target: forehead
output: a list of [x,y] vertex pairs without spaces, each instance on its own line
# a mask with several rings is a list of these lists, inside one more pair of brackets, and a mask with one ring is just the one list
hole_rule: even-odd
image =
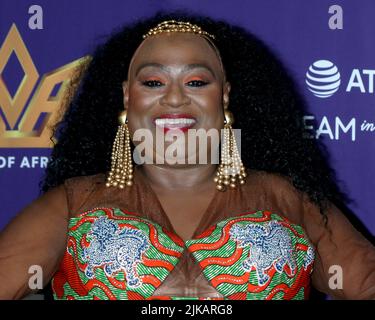
[[180,65],[198,63],[204,63],[208,65],[217,72],[219,73],[221,69],[220,61],[216,53],[207,41],[201,36],[193,34],[181,33],[177,32],[170,34],[162,34],[149,37],[143,41],[134,54],[130,67],[130,72],[135,70],[135,66],[145,63],[154,62],[166,65]]

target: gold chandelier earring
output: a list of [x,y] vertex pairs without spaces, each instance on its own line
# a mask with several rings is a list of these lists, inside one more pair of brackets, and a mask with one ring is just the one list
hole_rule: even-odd
[[120,114],[119,119],[120,124],[113,144],[111,160],[111,169],[107,178],[106,186],[109,187],[113,186],[122,189],[126,186],[132,186],[133,182],[133,170],[132,157],[130,143],[130,135],[127,123],[127,111],[125,110]]
[[232,127],[234,120],[232,113],[228,110],[224,110],[224,115],[225,119],[224,122],[223,137],[221,147],[221,155],[220,164],[217,171],[216,176],[214,179],[217,185],[217,189],[220,191],[225,191],[228,186],[232,189],[236,187],[237,183],[241,185],[245,184],[246,170],[244,166],[240,157],[236,141]]

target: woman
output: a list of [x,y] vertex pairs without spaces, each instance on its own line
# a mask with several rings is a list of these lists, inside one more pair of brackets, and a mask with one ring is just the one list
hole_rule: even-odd
[[[54,298],[62,299],[308,299],[310,285],[336,298],[375,299],[375,251],[372,245],[351,225],[338,208],[345,199],[335,184],[332,173],[314,141],[303,138],[303,104],[282,66],[260,41],[242,29],[209,19],[176,13],[169,15],[160,14],[122,29],[98,48],[73,85],[73,97],[66,102],[68,107],[57,129],[58,141],[53,150],[43,186],[44,194],[23,210],[4,230],[0,239],[0,298],[20,298],[28,293],[28,268],[32,265],[42,266],[44,285],[51,280]],[[139,129],[150,133],[154,139],[159,132],[180,133],[186,139],[191,129],[224,130],[220,167],[211,161],[205,164],[154,162],[134,166],[131,152],[144,142],[133,137]],[[151,153],[151,158],[166,158],[166,154],[153,139],[143,144]],[[242,153],[240,158],[231,126],[233,122],[229,109],[235,119],[236,128],[241,129]],[[332,266],[341,268],[343,285],[332,286]],[[177,143],[186,152],[178,159],[187,160],[202,152]],[[163,142],[168,148],[175,143],[165,137]],[[209,155],[213,149],[209,147],[203,152]],[[117,128],[118,114],[122,124]]]

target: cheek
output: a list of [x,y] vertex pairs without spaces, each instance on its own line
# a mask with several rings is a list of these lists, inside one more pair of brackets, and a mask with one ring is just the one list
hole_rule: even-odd
[[134,86],[129,89],[128,114],[129,119],[128,122],[129,130],[132,132],[140,128],[148,128],[147,118],[148,120],[147,115],[157,99],[152,95],[146,94],[141,90]]
[[219,128],[223,126],[224,117],[223,116],[223,106],[221,96],[221,92],[222,91],[218,90],[213,91],[206,95],[196,98],[197,104],[200,105],[203,119],[205,124],[209,125],[210,127]]
[[157,98],[153,95],[149,93],[146,94],[142,89],[134,85],[130,88],[129,93],[129,107],[128,105],[129,111],[130,111],[134,113],[141,113],[143,112],[152,106]]

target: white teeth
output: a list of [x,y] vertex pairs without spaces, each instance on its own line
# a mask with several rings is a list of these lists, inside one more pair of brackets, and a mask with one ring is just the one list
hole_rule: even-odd
[[195,120],[190,118],[163,118],[159,119],[156,119],[155,121],[156,125],[160,126],[171,125],[183,125],[185,124],[190,125],[195,123]]

